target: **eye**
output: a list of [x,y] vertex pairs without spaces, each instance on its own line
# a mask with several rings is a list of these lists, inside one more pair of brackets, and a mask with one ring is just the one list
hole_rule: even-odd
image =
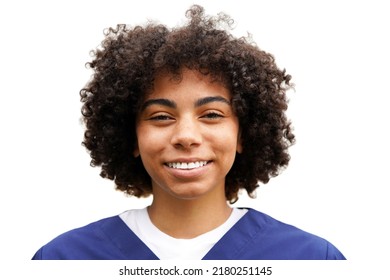
[[211,120],[216,119],[223,118],[223,115],[220,114],[215,112],[210,112],[202,116],[202,118],[211,119]]
[[149,120],[156,121],[163,121],[172,120],[173,118],[171,116],[162,114],[160,115],[156,115],[149,118]]

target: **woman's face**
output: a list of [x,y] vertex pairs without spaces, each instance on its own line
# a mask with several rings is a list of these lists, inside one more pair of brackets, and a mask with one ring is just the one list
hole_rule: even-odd
[[170,75],[158,76],[155,80],[153,91],[148,95],[137,118],[136,130],[138,142],[134,154],[136,156],[140,155],[144,166],[151,178],[154,196],[160,195],[167,195],[182,199],[193,199],[212,194],[225,195],[225,178],[232,166],[235,159],[236,152],[241,152],[241,146],[239,138],[239,128],[238,119],[232,109],[230,92],[220,83],[211,81],[210,77],[203,75],[196,71],[185,69],[182,74],[182,78],[180,82],[172,80]]

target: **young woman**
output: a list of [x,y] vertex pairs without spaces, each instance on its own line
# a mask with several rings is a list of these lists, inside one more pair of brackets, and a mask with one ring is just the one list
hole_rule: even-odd
[[89,65],[94,71],[94,77],[81,92],[83,107],[82,112],[86,127],[84,145],[90,152],[92,166],[101,166],[101,176],[115,181],[117,189],[137,197],[154,196],[151,205],[144,209],[134,209],[62,234],[44,246],[35,254],[34,259],[344,259],[343,255],[328,241],[276,220],[253,209],[231,208],[231,204],[237,200],[239,190],[244,189],[251,195],[261,182],[266,183],[289,163],[288,149],[295,139],[285,113],[287,108],[286,91],[290,86],[290,76],[276,67],[273,56],[261,50],[247,38],[235,38],[219,26],[229,26],[230,18],[222,13],[217,17],[206,16],[202,7],[194,5],[186,14],[189,20],[187,25],[171,29],[163,25],[149,24],[132,28],[122,25],[108,31],[101,47],[95,51],[95,58]]

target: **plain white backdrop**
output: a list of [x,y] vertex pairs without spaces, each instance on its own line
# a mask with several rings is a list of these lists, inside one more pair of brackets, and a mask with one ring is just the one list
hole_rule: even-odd
[[142,24],[151,19],[172,27],[185,21],[184,12],[194,3],[200,3],[211,16],[222,11],[230,15],[235,21],[234,35],[241,36],[251,33],[258,46],[274,55],[278,65],[292,75],[296,90],[289,92],[290,104],[288,115],[294,125],[297,142],[291,149],[292,158],[289,167],[278,177],[258,189],[257,198],[253,200],[244,195],[235,205],[252,207],[281,220],[323,237],[334,244],[352,261],[388,260],[389,242],[389,196],[385,189],[390,188],[389,171],[389,136],[390,106],[389,78],[390,74],[389,11],[384,1],[228,1],[224,0],[140,1],[120,0],[96,1],[3,1],[0,8],[1,37],[0,52],[0,111],[1,133],[0,157],[1,247],[3,260],[29,260],[38,248],[60,233],[102,218],[118,214],[127,209],[143,207],[150,203],[150,199],[136,199],[127,197],[114,190],[113,182],[100,178],[98,168],[89,167],[90,156],[81,145],[83,128],[79,121],[81,105],[78,92],[90,78],[91,72],[83,65],[91,59],[89,52],[97,47],[103,39],[103,30],[118,23]]

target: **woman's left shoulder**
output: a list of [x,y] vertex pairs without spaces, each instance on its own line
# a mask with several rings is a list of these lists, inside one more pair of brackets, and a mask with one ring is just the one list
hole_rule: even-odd
[[253,236],[252,242],[263,248],[264,248],[263,253],[265,252],[269,255],[269,259],[345,259],[342,253],[331,243],[325,239],[314,234],[308,232],[297,227],[280,221],[264,213],[249,207],[247,213],[243,218],[241,222],[242,226],[250,228]]

